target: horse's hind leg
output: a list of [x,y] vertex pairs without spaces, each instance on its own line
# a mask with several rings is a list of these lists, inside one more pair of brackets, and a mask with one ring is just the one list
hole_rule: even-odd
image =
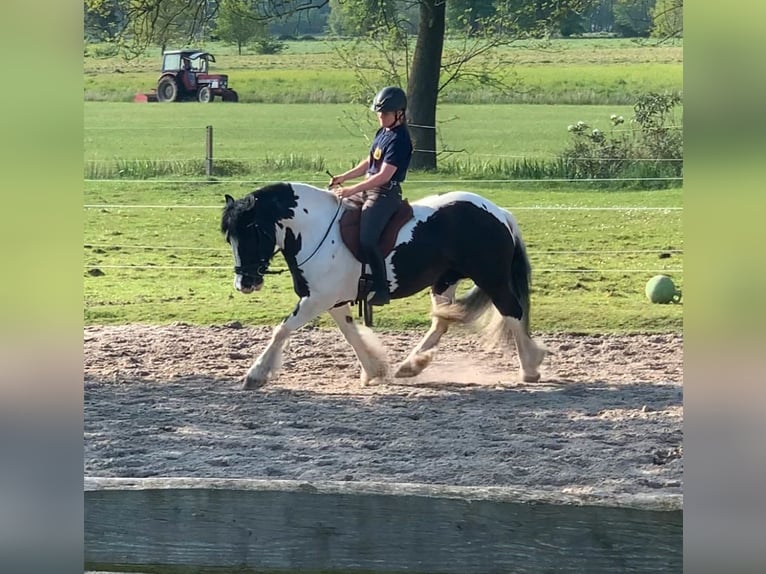
[[384,349],[371,330],[365,326],[356,324],[353,319],[349,304],[330,309],[329,313],[336,323],[346,339],[354,350],[362,369],[360,378],[362,385],[378,381],[384,381],[388,376],[388,367]]
[[521,305],[511,290],[508,282],[479,285],[490,297],[498,313],[492,319],[487,327],[485,332],[490,344],[501,350],[505,350],[515,342],[520,364],[520,377],[525,382],[537,382],[540,378],[539,367],[547,353],[546,349],[531,338],[528,332]]
[[513,317],[502,317],[502,321],[506,324],[505,328],[510,330],[515,341],[520,363],[520,373],[521,379],[525,382],[537,382],[540,378],[539,368],[547,353],[546,348],[539,344],[531,338],[526,328],[520,320]]
[[[402,378],[415,376],[422,372],[431,362],[434,353],[428,351],[437,345],[443,335],[447,332],[450,321],[432,313],[432,322],[429,330],[404,361],[400,364],[395,373],[395,377]],[[457,284],[453,284],[440,294],[435,293],[432,288],[431,294],[432,310],[439,305],[452,304],[454,300]]]

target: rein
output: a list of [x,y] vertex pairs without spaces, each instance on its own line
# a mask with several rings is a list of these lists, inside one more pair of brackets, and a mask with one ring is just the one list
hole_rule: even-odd
[[342,207],[343,203],[340,198],[338,202],[338,207],[334,215],[323,236],[319,243],[312,253],[302,262],[297,264],[297,267],[300,267],[309,261],[317,252],[323,244],[329,234],[336,219]]
[[[235,273],[240,274],[245,273],[253,267],[257,267],[256,274],[262,276],[266,274],[280,274],[288,269],[282,269],[270,270],[267,268],[268,264],[274,256],[282,250],[278,248],[271,256],[268,260],[261,260],[254,266],[234,266]],[[314,250],[307,258],[296,266],[300,267],[306,263],[316,254],[323,244],[329,234],[336,219],[343,205],[342,199],[339,199],[336,211],[322,238]],[[266,234],[264,231],[255,225],[256,233]]]

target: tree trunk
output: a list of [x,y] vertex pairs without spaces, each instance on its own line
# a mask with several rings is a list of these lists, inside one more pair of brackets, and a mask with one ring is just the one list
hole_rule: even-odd
[[435,170],[437,166],[436,155],[436,109],[438,96],[439,80],[445,30],[445,0],[420,0],[420,20],[418,34],[408,84],[408,119],[415,149],[411,163],[411,169],[428,170]]

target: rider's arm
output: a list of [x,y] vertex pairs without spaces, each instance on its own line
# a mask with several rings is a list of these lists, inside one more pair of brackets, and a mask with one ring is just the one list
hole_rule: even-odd
[[384,186],[389,183],[396,172],[397,166],[383,162],[379,172],[360,182],[352,186],[344,187],[342,193],[343,197],[348,197],[362,191]]
[[339,175],[334,176],[329,184],[332,186],[341,184],[347,180],[356,178],[366,173],[369,165],[369,156],[366,156],[357,166]]

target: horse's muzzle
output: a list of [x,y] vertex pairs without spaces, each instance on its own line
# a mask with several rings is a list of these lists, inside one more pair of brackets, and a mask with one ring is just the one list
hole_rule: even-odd
[[246,275],[235,275],[234,285],[235,289],[244,294],[248,294],[261,289],[263,285],[263,277],[254,277]]

